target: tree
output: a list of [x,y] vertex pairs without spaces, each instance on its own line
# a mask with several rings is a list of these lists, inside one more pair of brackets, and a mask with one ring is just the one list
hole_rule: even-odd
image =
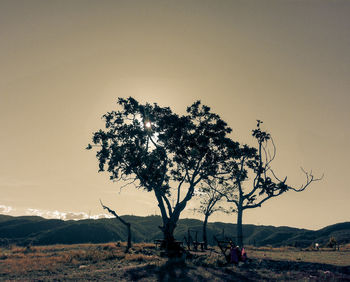
[[[126,185],[132,183],[138,188],[142,188],[149,192],[153,192],[158,204],[161,213],[163,225],[160,227],[164,235],[165,247],[169,255],[178,251],[173,234],[180,215],[193,195],[198,184],[209,177],[217,174],[220,166],[229,159],[230,153],[237,144],[225,136],[232,131],[219,116],[211,112],[209,107],[203,105],[198,101],[187,108],[187,114],[180,116],[172,112],[169,107],[161,107],[156,104],[141,104],[132,97],[127,99],[118,98],[118,103],[122,110],[109,112],[103,116],[105,123],[105,130],[99,130],[93,134],[93,144],[98,147],[97,156],[99,163],[99,171],[107,170],[112,181],[125,181]],[[89,143],[88,150],[93,147]]]
[[224,199],[223,194],[225,192],[222,188],[222,182],[220,185],[219,181],[214,178],[212,178],[204,181],[201,185],[198,194],[200,198],[200,204],[199,208],[196,208],[195,211],[200,213],[204,215],[203,228],[203,233],[202,231],[203,236],[204,248],[206,249],[208,248],[207,231],[207,225],[209,217],[214,213],[220,211],[228,214],[229,210],[218,204]]
[[116,217],[122,224],[126,226],[128,235],[127,242],[127,247],[125,252],[127,253],[131,247],[131,224],[120,217],[115,211],[104,205],[103,204],[101,200],[100,201],[101,205],[103,209],[105,209],[110,213]]
[[[237,241],[239,246],[243,246],[243,239],[242,220],[244,210],[260,207],[263,203],[272,198],[277,197],[288,191],[302,192],[313,182],[320,180],[324,177],[315,178],[313,174],[302,169],[306,177],[305,183],[299,188],[294,188],[286,183],[287,177],[282,180],[278,178],[272,169],[271,164],[275,157],[276,153],[276,148],[270,134],[260,128],[262,121],[258,120],[256,129],[252,130],[252,135],[255,139],[257,143],[257,148],[246,146],[248,145],[240,146],[239,150],[232,156],[232,160],[229,169],[229,175],[225,180],[225,184],[228,190],[221,193],[227,200],[235,205],[235,210],[237,213]],[[268,148],[268,145],[272,146],[272,154]],[[248,177],[252,174],[252,178]]]
[[336,239],[334,238],[336,237],[331,236],[333,237],[330,237],[328,242],[326,246],[332,248],[334,248],[335,251],[336,249],[337,244],[338,244]]

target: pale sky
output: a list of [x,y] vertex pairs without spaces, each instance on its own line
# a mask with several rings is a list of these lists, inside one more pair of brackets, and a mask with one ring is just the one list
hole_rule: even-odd
[[[36,0],[0,0],[0,213],[13,215],[40,214],[47,217],[76,218],[103,214],[99,199],[121,214],[147,215],[160,213],[152,194],[125,187],[119,194],[121,183],[110,183],[107,173],[99,173],[95,153],[84,149],[91,140],[92,133],[103,126],[101,116],[107,111],[116,109],[116,98],[132,96],[143,102],[156,102],[163,106],[170,106],[175,112],[182,113],[187,106],[199,99],[226,120],[233,130],[232,138],[242,142],[252,143],[251,130],[256,124],[256,119],[261,119],[276,143],[277,153],[274,168],[281,176],[288,175],[289,184],[299,186],[305,181],[299,167],[314,171],[315,176],[325,174],[324,179],[301,193],[290,192],[269,201],[262,208],[246,211],[243,219],[244,223],[279,226],[283,225],[313,229],[350,220],[350,193],[348,181],[350,152],[349,112],[350,96],[350,1],[323,0],[237,1],[174,1]],[[237,216],[217,214],[210,217],[211,221],[235,222]],[[189,210],[183,213],[183,217],[200,217]],[[193,201],[189,208],[196,206]]]

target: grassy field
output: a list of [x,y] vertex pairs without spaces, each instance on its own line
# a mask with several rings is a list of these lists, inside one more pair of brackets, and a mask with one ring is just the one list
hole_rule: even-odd
[[152,244],[145,243],[141,244],[135,244],[128,254],[124,253],[125,247],[124,243],[109,243],[107,244],[90,244],[39,246],[25,247],[12,246],[0,249],[0,280],[32,281],[63,280],[92,280],[127,281],[239,281],[246,281],[296,280],[311,281],[350,281],[350,246],[342,246],[341,251],[323,250],[318,251],[308,250],[300,250],[293,248],[259,248],[247,247],[249,261],[238,266],[227,265],[219,250],[214,248],[206,252],[192,252],[191,259],[170,261],[160,256],[160,251]]
[[327,264],[338,266],[350,266],[350,246],[343,246],[342,251],[335,251],[329,248],[327,249],[325,248],[318,251],[313,250],[309,249],[299,250],[295,248],[290,247],[274,248],[268,248],[264,247],[258,248],[249,248],[250,256],[261,259],[270,259],[282,261],[301,262],[305,262]]

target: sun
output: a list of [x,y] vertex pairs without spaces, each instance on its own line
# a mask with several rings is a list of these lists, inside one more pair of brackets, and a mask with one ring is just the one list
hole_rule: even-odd
[[151,128],[151,123],[152,122],[148,121],[146,122],[145,123],[145,127],[149,129]]

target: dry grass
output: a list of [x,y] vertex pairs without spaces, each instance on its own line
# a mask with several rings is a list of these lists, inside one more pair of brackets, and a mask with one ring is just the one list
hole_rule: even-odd
[[339,248],[341,248],[341,250],[346,251],[350,251],[350,243],[348,244],[343,245]]
[[25,247],[12,246],[6,249],[1,247],[0,252],[0,274],[5,274],[22,275],[28,272],[41,271],[56,272],[66,266],[74,266],[86,264],[94,264],[99,262],[112,260],[121,264],[126,264],[130,262],[148,262],[159,259],[157,256],[140,253],[150,247],[154,247],[147,244],[135,244],[128,254],[125,253],[125,244],[117,243],[109,243],[105,244],[90,244],[68,245],[39,246]]
[[301,250],[289,247],[277,248],[266,247],[262,248],[247,247],[249,262],[239,267],[226,264],[225,260],[218,249],[213,250],[202,253],[193,253],[192,259],[169,264],[166,259],[159,256],[159,251],[151,243],[134,244],[129,253],[125,253],[126,244],[120,243],[94,244],[62,245],[22,247],[14,246],[0,249],[0,280],[53,280],[101,280],[124,281],[137,280],[152,281],[178,279],[201,281],[223,281],[231,279],[244,280],[248,278],[255,281],[268,280],[338,280],[350,278],[350,274],[342,273],[344,266],[350,266],[350,244],[342,247],[340,252],[336,251],[324,250],[319,251]]
[[55,252],[48,254],[40,251],[33,247],[29,249],[27,248],[14,247],[13,249],[7,250],[1,250],[0,273],[12,273],[18,275],[25,273],[29,271],[41,271],[45,270],[50,271],[54,271],[58,265],[66,262],[65,256],[60,256]]
[[262,247],[258,248],[250,247],[246,247],[250,257],[253,257],[259,259],[266,259],[281,260],[299,262],[306,262],[328,264],[340,266],[350,266],[350,253],[349,244],[341,247],[341,251],[335,251],[330,248],[323,248],[318,251],[314,250],[306,249],[299,249],[292,247],[284,247],[276,248]]

